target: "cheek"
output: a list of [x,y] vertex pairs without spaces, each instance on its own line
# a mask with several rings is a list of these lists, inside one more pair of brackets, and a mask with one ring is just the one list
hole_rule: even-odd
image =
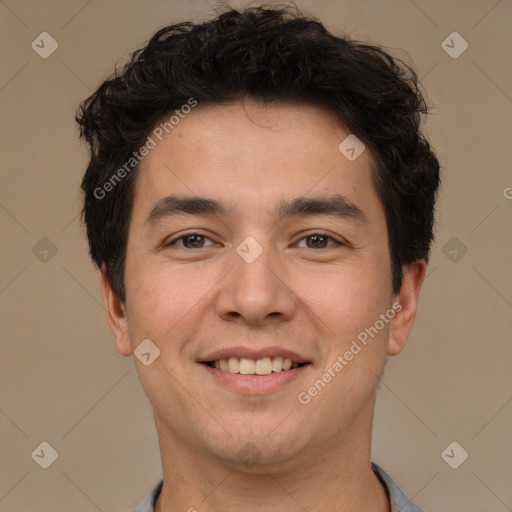
[[362,262],[348,263],[342,266],[317,273],[303,273],[301,277],[297,278],[300,283],[296,288],[300,297],[313,313],[317,315],[330,330],[332,335],[344,338],[355,335],[371,321],[372,325],[382,312],[388,307],[390,283],[387,282],[387,275],[383,276],[377,262],[373,264],[362,264]]
[[210,286],[200,278],[197,271],[190,268],[171,269],[164,264],[146,265],[142,264],[127,265],[126,280],[126,286],[129,327],[132,341],[135,345],[143,339],[150,338],[162,348],[177,347],[167,342],[178,332],[182,338],[188,325],[187,318],[194,315],[194,308],[199,307],[201,302]]

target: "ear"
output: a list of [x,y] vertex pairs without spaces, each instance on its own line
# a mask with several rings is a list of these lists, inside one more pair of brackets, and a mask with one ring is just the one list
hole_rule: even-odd
[[106,272],[104,264],[101,270],[101,287],[103,299],[107,315],[107,320],[111,330],[117,340],[117,349],[120,354],[124,356],[131,356],[133,352],[130,345],[130,341],[128,333],[128,327],[125,306],[118,298],[113,290]]
[[404,274],[401,288],[399,292],[393,300],[393,307],[397,312],[391,322],[389,342],[388,343],[388,355],[393,356],[401,352],[405,345],[406,340],[413,326],[417,310],[419,293],[425,277],[426,269],[426,263],[424,259],[420,259],[408,265],[404,266]]

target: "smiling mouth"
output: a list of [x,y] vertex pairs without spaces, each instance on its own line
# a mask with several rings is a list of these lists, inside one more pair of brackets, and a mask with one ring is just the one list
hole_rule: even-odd
[[231,357],[228,359],[221,359],[214,361],[205,361],[203,364],[224,372],[246,375],[268,375],[272,373],[277,373],[283,371],[290,371],[312,363],[303,363],[293,362],[290,358],[276,357],[266,357],[256,360],[244,358]]

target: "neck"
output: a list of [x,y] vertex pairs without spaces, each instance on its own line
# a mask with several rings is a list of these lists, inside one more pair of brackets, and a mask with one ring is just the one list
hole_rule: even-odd
[[296,454],[284,463],[259,465],[248,467],[220,462],[218,458],[191,446],[170,434],[161,420],[154,416],[161,450],[164,484],[154,512],[170,512],[178,510],[208,512],[235,512],[243,508],[244,512],[255,512],[263,509],[267,512],[280,512],[284,509],[315,512],[334,510],[341,512],[353,512],[364,510],[375,512],[390,512],[390,506],[385,490],[371,468],[370,454],[372,406],[367,415],[359,418],[350,428],[342,429],[334,435],[315,446]]

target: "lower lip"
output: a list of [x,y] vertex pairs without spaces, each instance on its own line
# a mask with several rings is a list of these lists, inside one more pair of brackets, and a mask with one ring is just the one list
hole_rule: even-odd
[[298,378],[306,372],[312,364],[306,364],[292,370],[284,370],[266,375],[246,375],[218,370],[207,365],[200,363],[203,368],[220,384],[243,395],[260,395],[269,394],[278,390]]

